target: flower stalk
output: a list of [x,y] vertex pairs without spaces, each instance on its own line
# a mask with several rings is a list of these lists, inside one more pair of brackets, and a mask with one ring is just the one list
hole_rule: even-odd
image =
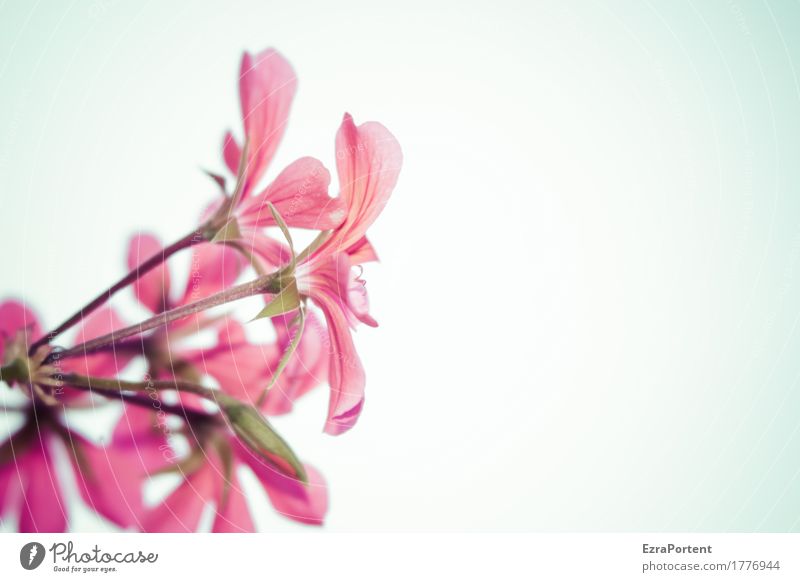
[[47,362],[58,359],[89,355],[129,337],[134,336],[220,305],[235,301],[258,294],[275,294],[280,292],[283,285],[289,278],[283,270],[233,287],[200,300],[166,311],[137,324],[112,332],[62,351],[53,352],[48,358]]
[[37,348],[48,343],[83,320],[96,310],[109,301],[114,294],[130,285],[164,262],[175,253],[205,241],[209,240],[209,228],[201,228],[186,235],[149,258],[101,293],[55,328],[42,336],[31,344],[29,353],[33,353]]
[[[302,481],[308,481],[304,467],[287,443],[272,427],[263,415],[253,406],[240,401],[221,391],[185,381],[171,380],[134,382],[110,378],[99,378],[84,376],[77,374],[69,374],[52,381],[107,395],[131,392],[170,390],[198,395],[218,405],[233,431],[247,447],[270,463],[278,465],[280,470]],[[181,416],[189,410],[180,408]],[[204,419],[213,418],[213,415],[205,414]]]

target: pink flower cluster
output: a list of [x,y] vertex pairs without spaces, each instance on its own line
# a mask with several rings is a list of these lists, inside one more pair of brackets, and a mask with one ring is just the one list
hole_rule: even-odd
[[[263,180],[285,130],[297,83],[292,66],[274,49],[242,58],[239,85],[243,124],[241,141],[226,133],[222,157],[236,180],[213,175],[221,195],[204,209],[197,228],[166,247],[152,234],[139,233],[129,242],[128,274],[47,334],[32,308],[17,300],[0,302],[0,375],[5,415],[19,417],[18,427],[0,442],[0,518],[13,520],[24,532],[62,532],[70,519],[62,481],[67,474],[57,457],[66,457],[85,504],[121,528],[148,532],[197,531],[206,512],[213,510],[212,531],[254,531],[255,526],[240,479],[241,470],[252,472],[277,512],[301,523],[322,524],[328,507],[328,489],[320,472],[301,460],[268,421],[270,416],[291,412],[294,401],[325,382],[331,393],[323,431],[336,436],[355,426],[364,405],[365,375],[350,333],[358,324],[377,325],[370,313],[360,265],[378,258],[365,235],[388,201],[403,163],[398,142],[386,128],[374,121],[358,125],[346,114],[334,139],[339,194],[329,194],[331,175],[321,162],[308,156],[294,161],[265,186]],[[122,407],[120,419],[105,440],[90,439],[70,422],[73,411],[114,407]],[[275,330],[273,343],[254,342],[229,308],[234,301],[253,296],[263,296],[264,307],[250,326],[269,325]],[[107,302],[115,293],[129,287],[152,317],[131,326]],[[178,486],[153,504],[144,502],[147,481],[166,472],[180,476]],[[170,256],[191,249],[191,272],[183,289],[175,289]],[[294,227],[319,232],[308,248],[296,249],[292,237]],[[57,337],[71,327],[77,330],[69,347],[56,344]]]

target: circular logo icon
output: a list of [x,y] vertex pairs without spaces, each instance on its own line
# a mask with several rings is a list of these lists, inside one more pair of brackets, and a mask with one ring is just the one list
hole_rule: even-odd
[[45,549],[43,545],[37,542],[30,542],[23,546],[20,552],[20,562],[23,568],[27,570],[32,570],[41,565],[45,557]]

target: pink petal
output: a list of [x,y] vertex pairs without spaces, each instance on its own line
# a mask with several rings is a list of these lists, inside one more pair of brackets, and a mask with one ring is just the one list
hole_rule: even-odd
[[[10,498],[17,483],[17,473],[13,461],[0,466],[0,522],[2,521],[2,517],[6,515],[6,511],[9,507],[11,502]],[[5,443],[0,443],[1,446]]]
[[[290,412],[295,401],[323,382],[327,375],[330,343],[324,324],[312,313],[308,311],[303,332],[296,350],[278,379],[269,392],[262,409],[268,415],[278,415]],[[278,340],[278,350],[282,354],[288,349],[294,332],[289,326],[296,312],[292,312],[273,318]]]
[[227,131],[223,140],[223,157],[226,165],[231,172],[235,175],[237,175],[241,157],[241,149],[230,131]]
[[[103,352],[81,358],[76,358],[62,361],[56,360],[58,366],[67,371],[88,376],[106,377],[117,375],[133,358],[136,354],[130,350],[123,350]],[[124,327],[126,323],[122,320],[117,311],[110,307],[105,306],[100,308],[85,319],[72,343],[79,344]]]
[[256,228],[276,225],[266,202],[271,202],[288,226],[322,230],[336,228],[345,217],[344,207],[341,200],[329,197],[330,174],[320,161],[310,157],[305,157],[297,160],[291,164],[262,192],[244,201],[237,212],[241,226]]
[[[147,273],[134,283],[134,292],[139,302],[154,313],[159,313],[169,307],[170,277],[166,263],[163,263]],[[142,263],[163,250],[161,244],[155,236],[145,233],[141,233],[134,236],[130,241],[127,261],[129,269],[133,270]]]
[[247,402],[254,402],[260,397],[267,385],[279,356],[277,349],[274,345],[261,346],[250,343],[245,336],[243,325],[233,319],[227,318],[222,322],[216,347],[196,351],[185,355],[186,359],[200,370],[216,379],[223,391]]
[[88,466],[82,467],[78,464],[76,455],[71,455],[80,492],[87,505],[111,521],[122,527],[142,528],[141,521],[145,512],[142,493],[145,481],[157,471],[174,462],[173,453],[166,441],[165,415],[159,416],[157,410],[127,404],[114,431],[111,443],[105,447],[97,447],[78,437],[73,437],[75,446],[79,447]]
[[[160,458],[163,465],[162,455],[151,443],[143,442],[137,446],[110,446],[101,448],[73,434],[70,455],[80,492],[87,505],[98,513],[121,527],[141,527],[140,520],[145,511],[142,493],[144,482],[153,471],[143,468],[142,457]],[[149,464],[154,465],[152,459]]]
[[50,435],[42,434],[36,436],[22,456],[17,458],[18,470],[22,479],[23,499],[20,514],[19,529],[20,533],[59,533],[65,531],[67,522],[67,507],[63,497],[59,478],[56,473],[56,468],[50,457],[46,442]]
[[325,259],[325,254],[318,258],[310,265],[304,265],[297,273],[298,288],[302,294],[311,297],[324,313],[330,338],[329,379],[331,390],[328,415],[325,431],[330,434],[341,434],[354,425],[363,405],[365,381],[364,372],[350,333],[350,325],[355,323],[357,316],[349,305],[349,283],[352,269],[347,254],[342,253]]
[[206,505],[214,499],[217,486],[216,482],[219,476],[211,464],[205,463],[201,467],[191,474],[159,505],[145,515],[142,528],[143,532],[193,532],[197,530],[200,518]]
[[157,408],[159,401],[153,400],[154,405],[153,410],[133,404],[125,405],[121,416],[113,432],[112,443],[115,447],[129,446],[134,447],[138,445],[142,446],[154,444],[158,447],[164,443],[165,430],[162,423],[166,417],[164,412],[160,417]]
[[297,83],[295,74],[291,66],[282,55],[273,49],[268,49],[254,55],[245,52],[242,58],[239,83],[241,106],[248,152],[244,195],[250,193],[260,179],[274,155],[285,130]]
[[219,479],[217,496],[219,503],[211,532],[218,533],[231,533],[254,532],[255,528],[246,501],[241,485],[235,475],[231,475],[226,489],[226,482],[224,478]]
[[289,247],[285,244],[267,235],[257,231],[251,231],[244,242],[245,248],[250,252],[262,260],[266,269],[271,271],[288,263],[291,259],[291,255]]
[[40,338],[42,334],[41,329],[37,315],[24,303],[20,301],[9,299],[0,303],[0,363],[4,363],[5,342],[15,339],[18,333],[23,333],[27,345]]
[[352,264],[357,265],[369,262],[379,261],[378,255],[366,237],[363,237],[352,246],[349,248],[348,252]]
[[369,302],[366,287],[366,283],[356,274],[355,270],[351,268],[348,275],[347,286],[347,303],[350,310],[358,320],[372,327],[377,327],[377,322],[369,314]]
[[200,244],[193,249],[189,276],[185,292],[180,304],[182,305],[202,299],[233,285],[245,267],[245,261],[240,253],[227,245],[217,244]]
[[346,313],[346,309],[338,298],[328,293],[314,294],[313,299],[322,309],[326,319],[332,347],[329,362],[329,381],[331,389],[327,422],[324,429],[328,434],[337,435],[347,431],[354,426],[363,406],[365,382],[364,371],[352,340]]
[[299,522],[312,525],[322,525],[328,508],[327,486],[323,477],[314,467],[304,464],[308,479],[308,485],[285,475],[253,454],[242,446],[237,444],[237,456],[252,469],[266,491],[274,508],[284,516]]
[[352,246],[357,244],[384,208],[396,183],[402,163],[402,154],[397,140],[384,126],[375,122],[368,122],[356,127],[350,115],[346,114],[336,137],[336,147],[337,167],[340,185],[340,195],[347,209],[346,219],[315,254],[332,254],[349,250]]

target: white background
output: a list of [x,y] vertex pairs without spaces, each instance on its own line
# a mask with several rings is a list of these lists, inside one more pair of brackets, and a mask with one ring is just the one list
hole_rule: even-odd
[[[224,129],[240,130],[236,84],[240,51],[275,46],[290,59],[301,81],[289,128],[269,175],[300,155],[314,155],[333,168],[333,136],[343,113],[385,124],[402,144],[406,161],[395,194],[370,234],[383,262],[366,269],[373,314],[381,327],[358,330],[357,343],[368,377],[366,408],[356,428],[338,439],[321,434],[328,396],[322,389],[299,403],[293,416],[275,422],[300,454],[322,470],[331,485],[330,530],[792,529],[797,523],[795,375],[798,241],[792,165],[796,117],[780,112],[795,107],[789,51],[762,7],[753,18],[731,3],[701,10],[690,4],[516,2],[329,2],[136,3],[98,1],[24,3],[0,7],[0,164],[2,293],[30,300],[51,327],[123,272],[126,237],[144,227],[169,240],[187,232],[215,189],[199,169],[223,170],[219,148]],[[255,501],[262,529],[297,528],[272,513],[263,499]],[[99,527],[92,516],[75,506],[75,527]],[[117,303],[139,317],[127,295]],[[771,29],[755,39],[763,18]]]

